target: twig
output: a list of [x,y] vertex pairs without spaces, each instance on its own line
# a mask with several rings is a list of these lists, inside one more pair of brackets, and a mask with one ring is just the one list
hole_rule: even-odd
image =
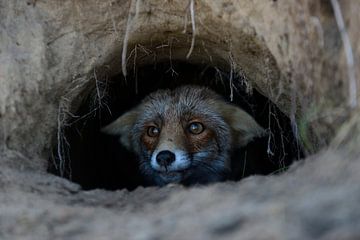
[[[62,110],[61,105],[60,103],[58,110],[58,114],[57,125],[58,123],[57,129],[58,127],[57,136],[57,142],[58,140],[57,148],[57,152],[59,160],[59,166],[60,176],[62,177],[64,176],[64,172],[65,160],[63,159],[63,155],[62,130],[62,120],[61,122]],[[55,168],[57,168],[57,165],[55,165]]]
[[122,71],[123,75],[125,78],[126,79],[127,72],[126,67],[126,57],[127,53],[128,41],[130,29],[130,12],[129,10],[129,15],[126,29],[123,42],[122,57]]
[[122,72],[125,79],[126,80],[127,71],[126,67],[127,63],[126,59],[127,53],[128,44],[129,36],[131,29],[133,21],[133,20],[137,18],[139,10],[140,2],[140,0],[134,0],[136,1],[135,8],[135,14],[133,13],[131,8],[133,5],[133,0],[130,3],[130,7],[127,22],[126,29],[123,42],[122,57]]
[[230,74],[229,84],[230,88],[230,101],[233,102],[233,68],[231,65]]
[[[214,67],[215,70],[217,74],[217,76],[219,76],[219,79],[225,90],[226,86],[225,83],[222,77],[222,74],[218,67]],[[215,78],[215,83],[217,83],[218,79],[218,78]]]
[[268,124],[269,134],[267,146],[267,154],[273,156],[274,156],[274,154],[272,150],[271,149],[271,139],[273,135],[272,131],[271,130],[271,104],[269,104],[269,109]]
[[176,76],[175,75],[177,76],[178,74],[173,67],[172,58],[172,43],[174,39],[175,38],[170,38],[169,40],[168,38],[169,51],[169,55],[170,67],[166,72],[166,73],[171,72],[172,77]]
[[344,47],[347,62],[347,66],[349,81],[349,106],[354,109],[357,105],[357,84],[354,65],[354,58],[350,40],[345,26],[339,3],[337,0],[331,0],[331,3],[334,11],[335,17],[341,36]]
[[78,118],[73,121],[68,123],[67,126],[70,126],[82,120],[87,118],[89,116],[98,110],[98,108],[93,108],[91,111]]
[[136,44],[135,49],[133,65],[133,72],[135,76],[135,93],[137,96],[138,92],[138,82],[137,67],[136,68],[137,64],[137,50],[138,46]]
[[230,101],[233,102],[233,95],[234,97],[233,89],[234,85],[233,87],[233,78],[235,67],[235,63],[232,56],[231,51],[229,55],[230,63],[230,77],[229,81],[230,91]]
[[96,70],[94,67],[93,75],[94,73],[95,85],[97,96],[99,106],[99,110],[102,106],[101,100],[102,98],[100,91],[100,87],[98,82],[97,73],[96,75]]
[[184,25],[184,29],[182,33],[185,34],[187,29],[188,19],[188,10],[191,2],[190,1],[185,9],[185,16]]
[[195,22],[195,15],[194,4],[194,0],[190,0],[190,12],[192,27],[192,37],[191,46],[188,53],[187,52],[186,58],[188,59],[192,53],[194,48],[195,42],[196,29]]
[[285,167],[285,163],[284,160],[287,154],[285,150],[286,149],[284,141],[284,132],[279,121],[279,120],[276,115],[272,112],[269,113],[273,116],[276,121],[278,127],[280,131],[281,140],[282,154],[283,154],[280,160],[279,161],[280,167]]

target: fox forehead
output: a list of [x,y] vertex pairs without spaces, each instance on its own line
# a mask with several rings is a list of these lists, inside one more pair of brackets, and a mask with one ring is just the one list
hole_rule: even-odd
[[212,92],[205,88],[181,87],[174,91],[166,90],[161,90],[149,95],[148,97],[143,100],[141,107],[144,118],[148,120],[151,119],[168,122],[169,121],[188,121],[194,118],[205,118],[208,116],[212,116],[217,115],[214,106],[215,102],[219,101],[219,97]]

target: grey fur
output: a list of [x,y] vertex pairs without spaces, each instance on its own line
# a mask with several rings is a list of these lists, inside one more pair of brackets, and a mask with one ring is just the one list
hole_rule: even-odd
[[244,146],[255,137],[262,135],[264,131],[249,114],[237,107],[225,102],[219,95],[207,88],[195,86],[183,86],[173,90],[159,90],[146,97],[137,107],[121,116],[102,130],[107,133],[120,136],[120,142],[131,151],[135,152],[139,158],[140,170],[150,183],[161,185],[167,184],[172,181],[161,178],[160,173],[154,170],[150,164],[152,153],[147,150],[141,140],[144,133],[146,133],[146,124],[150,121],[155,122],[162,127],[166,125],[176,126],[169,130],[180,133],[183,125],[181,123],[189,121],[192,117],[199,117],[203,120],[203,124],[215,134],[214,138],[210,140],[206,147],[196,152],[188,152],[188,158],[191,165],[186,171],[181,173],[181,183],[187,184],[211,182],[225,180],[231,171],[230,166],[230,156],[232,149]]

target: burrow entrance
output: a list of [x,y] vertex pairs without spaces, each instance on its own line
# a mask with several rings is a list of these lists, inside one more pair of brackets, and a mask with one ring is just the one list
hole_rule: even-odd
[[243,148],[235,152],[232,157],[233,167],[237,171],[232,180],[237,181],[251,175],[258,174],[265,175],[281,173],[294,161],[300,159],[303,155],[299,142],[293,133],[289,118],[278,109],[276,105],[267,98],[251,87],[244,76],[229,69],[222,69],[211,65],[201,64],[193,64],[183,61],[165,61],[140,66],[129,72],[126,78],[120,73],[111,77],[97,75],[95,71],[93,77],[95,82],[90,90],[84,91],[86,95],[75,113],[64,124],[60,136],[58,135],[49,166],[49,172],[69,179],[79,184],[85,189],[102,188],[112,190],[125,188],[131,190],[139,186],[146,186],[138,170],[136,156],[118,143],[118,138],[101,133],[100,129],[114,120],[122,114],[138,104],[145,96],[158,89],[168,88],[172,89],[180,85],[191,84],[207,86],[246,111],[268,132],[267,136],[256,139]]

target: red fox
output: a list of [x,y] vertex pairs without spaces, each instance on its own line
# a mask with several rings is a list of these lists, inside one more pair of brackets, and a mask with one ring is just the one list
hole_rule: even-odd
[[226,180],[231,172],[231,154],[233,150],[244,146],[254,138],[262,135],[264,131],[249,114],[234,105],[227,103],[216,93],[205,87],[187,85],[171,90],[159,90],[146,97],[138,106],[121,116],[103,129],[105,133],[118,136],[121,144],[137,155],[139,162],[139,168],[147,183],[151,185],[163,186],[169,183],[178,183],[186,185],[203,184]]

